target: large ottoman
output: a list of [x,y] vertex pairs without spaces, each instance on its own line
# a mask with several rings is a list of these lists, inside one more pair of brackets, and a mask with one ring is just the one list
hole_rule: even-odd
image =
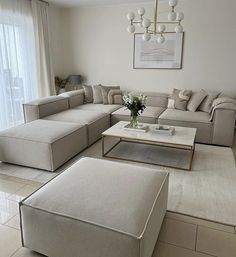
[[86,127],[78,124],[61,122],[56,122],[44,120],[37,120],[0,132],[0,161],[46,170],[53,171],[63,164],[71,158],[87,147],[87,136]]
[[23,246],[48,256],[54,257],[151,257],[167,207],[168,183],[168,173],[162,172],[147,168],[92,158],[83,158],[67,170],[34,193],[20,203],[21,229]]

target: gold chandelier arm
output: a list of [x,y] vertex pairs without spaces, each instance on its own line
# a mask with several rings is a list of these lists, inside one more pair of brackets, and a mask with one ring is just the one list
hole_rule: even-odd
[[156,34],[157,30],[157,22],[158,8],[158,0],[155,0],[154,13],[154,34]]

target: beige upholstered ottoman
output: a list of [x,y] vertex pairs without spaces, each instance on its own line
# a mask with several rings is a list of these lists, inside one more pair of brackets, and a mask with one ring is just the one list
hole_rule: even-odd
[[24,246],[50,257],[151,257],[167,207],[168,183],[168,173],[162,172],[147,168],[92,158],[83,158],[67,170],[20,203],[22,241]]
[[0,161],[47,170],[53,171],[63,164],[82,150],[87,147],[87,134],[86,127],[78,124],[61,122],[56,122],[44,120],[37,120],[0,132]]

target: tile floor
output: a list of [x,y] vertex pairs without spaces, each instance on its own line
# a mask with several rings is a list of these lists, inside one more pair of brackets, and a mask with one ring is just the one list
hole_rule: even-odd
[[[236,228],[232,226],[228,226],[190,217],[188,216],[167,212],[153,255],[153,257],[230,257],[236,257]],[[0,257],[43,257],[41,255],[21,247],[21,243],[19,223],[19,219],[18,202],[23,198],[30,194],[41,186],[42,184],[26,180],[0,175]],[[235,157],[236,155],[236,140],[233,148]]]

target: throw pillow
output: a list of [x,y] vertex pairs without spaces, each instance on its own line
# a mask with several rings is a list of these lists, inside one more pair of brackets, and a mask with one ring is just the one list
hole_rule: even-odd
[[201,91],[193,93],[189,101],[187,106],[187,110],[194,112],[195,112],[202,102],[207,96],[208,95],[206,91],[205,90],[201,90]]
[[199,107],[198,110],[201,111],[205,112],[210,113],[210,112],[212,105],[213,101],[220,95],[220,92],[208,92],[208,95],[207,96],[203,101]]
[[105,86],[101,85],[101,89],[103,101],[103,104],[108,104],[108,94],[110,90],[116,90],[114,89],[120,90],[120,87],[118,86],[108,87],[110,86]]
[[121,90],[115,89],[113,89],[109,91],[108,96],[108,104],[118,104],[122,105],[123,103],[123,95]]
[[190,90],[185,90],[173,89],[173,92],[171,96],[168,101],[168,108],[173,108],[185,111],[187,110],[187,105],[192,93],[192,91]]
[[95,85],[92,87],[93,91],[93,103],[96,104],[102,104],[103,102],[102,92],[101,89],[101,85]]
[[88,85],[82,85],[84,92],[84,97],[85,95],[84,102],[87,103],[92,103],[93,101],[93,93],[92,86]]

